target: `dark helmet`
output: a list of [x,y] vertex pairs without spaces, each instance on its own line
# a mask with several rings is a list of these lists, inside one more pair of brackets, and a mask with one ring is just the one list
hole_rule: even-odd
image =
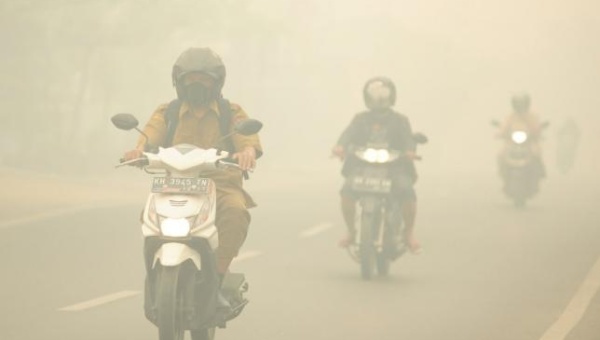
[[365,105],[370,109],[377,109],[390,108],[395,104],[396,98],[396,88],[391,79],[384,77],[374,77],[367,81],[363,89],[363,94]]
[[178,98],[183,99],[185,95],[183,89],[182,77],[187,74],[193,72],[200,72],[208,75],[216,80],[216,91],[215,95],[220,95],[225,82],[226,70],[221,58],[209,48],[189,48],[180,55],[173,66],[172,73],[172,80],[177,92]]
[[521,94],[517,94],[512,96],[511,101],[512,106],[515,112],[520,113],[526,113],[529,111],[531,103],[531,99],[529,95],[530,94],[523,93]]

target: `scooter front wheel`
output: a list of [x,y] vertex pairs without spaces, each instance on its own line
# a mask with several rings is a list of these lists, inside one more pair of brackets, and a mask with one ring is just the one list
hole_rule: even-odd
[[183,324],[183,295],[179,287],[180,266],[175,267],[163,267],[160,269],[158,287],[156,297],[158,317],[157,323],[159,331],[159,340],[183,340],[185,331]]

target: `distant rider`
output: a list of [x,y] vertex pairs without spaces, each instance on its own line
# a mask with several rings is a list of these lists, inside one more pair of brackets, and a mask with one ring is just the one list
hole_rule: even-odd
[[[505,140],[509,143],[511,142],[511,133],[515,131],[523,131],[527,133],[528,137],[528,144],[534,157],[540,178],[544,178],[546,174],[543,162],[540,144],[543,127],[539,120],[538,116],[531,111],[531,97],[527,94],[516,94],[511,99],[511,103],[513,110],[501,127],[499,137]],[[506,178],[508,169],[506,165],[501,161],[499,162],[501,177]],[[507,152],[507,148],[504,148],[502,153]],[[504,159],[501,154],[500,160]]]
[[340,241],[341,246],[346,247],[353,243],[356,235],[355,220],[355,214],[357,195],[352,189],[350,180],[360,163],[352,153],[348,151],[350,147],[363,147],[373,140],[384,141],[390,148],[404,153],[405,157],[393,164],[396,176],[393,180],[393,193],[401,203],[401,211],[405,226],[404,240],[409,250],[413,253],[418,253],[421,247],[415,236],[414,227],[417,208],[416,194],[413,186],[417,179],[414,160],[418,159],[415,153],[416,147],[410,123],[407,117],[391,109],[396,102],[396,89],[394,84],[390,79],[383,77],[377,77],[368,80],[363,89],[363,97],[368,110],[357,114],[349,125],[344,131],[332,151],[333,155],[344,160],[342,175],[347,179],[341,191],[341,204],[343,216],[348,229],[347,236]]

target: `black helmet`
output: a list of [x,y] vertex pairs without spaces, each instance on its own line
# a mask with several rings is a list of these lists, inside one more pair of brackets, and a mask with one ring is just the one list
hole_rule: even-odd
[[185,95],[183,89],[182,77],[187,74],[193,72],[200,72],[208,75],[216,80],[216,91],[215,95],[220,95],[225,81],[226,71],[224,64],[219,56],[209,48],[189,48],[180,55],[173,66],[172,73],[172,82],[176,89],[179,98],[183,99]]
[[529,111],[531,103],[531,99],[528,93],[522,93],[521,94],[517,94],[512,96],[511,101],[512,106],[515,111],[516,112],[522,114],[522,113],[526,113]]
[[[375,77],[368,80],[365,85],[363,89],[363,95],[366,106],[370,109],[379,109],[388,108],[392,107],[395,103],[396,99],[396,88],[393,82],[389,78],[383,77]],[[374,93],[375,91],[380,92],[380,98],[375,98],[376,94]],[[381,91],[381,89],[387,89],[387,93]]]

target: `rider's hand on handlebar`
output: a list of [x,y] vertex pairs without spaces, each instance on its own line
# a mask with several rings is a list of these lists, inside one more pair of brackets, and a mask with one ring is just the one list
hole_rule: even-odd
[[418,155],[413,151],[407,151],[405,154],[406,158],[413,161],[418,160],[422,160],[422,157]]
[[138,149],[134,149],[125,153],[122,160],[123,162],[132,160],[140,158],[143,156],[143,151],[142,151]]
[[340,145],[336,145],[332,150],[332,157],[334,157],[344,160],[345,156],[345,151],[344,147]]
[[254,169],[256,165],[256,150],[252,147],[246,147],[245,149],[233,155],[232,158],[237,160],[241,170],[246,171]]

